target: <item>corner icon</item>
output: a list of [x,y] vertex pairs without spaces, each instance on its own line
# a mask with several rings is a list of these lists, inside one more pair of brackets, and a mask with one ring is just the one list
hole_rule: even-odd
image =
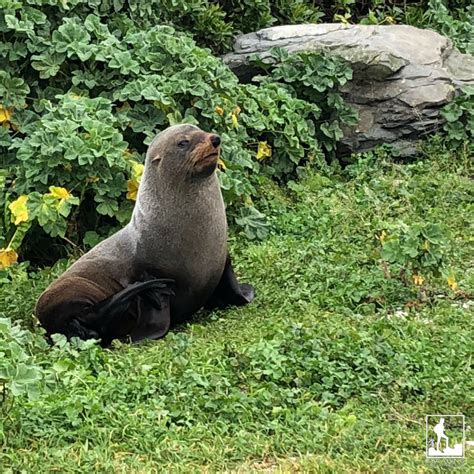
[[464,459],[465,453],[465,419],[464,415],[426,415],[426,457],[431,460],[438,459]]

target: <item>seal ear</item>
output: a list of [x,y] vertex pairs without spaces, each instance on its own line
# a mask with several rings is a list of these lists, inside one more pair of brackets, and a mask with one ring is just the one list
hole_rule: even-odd
[[157,153],[152,159],[151,162],[154,163],[158,163],[162,159],[161,155]]

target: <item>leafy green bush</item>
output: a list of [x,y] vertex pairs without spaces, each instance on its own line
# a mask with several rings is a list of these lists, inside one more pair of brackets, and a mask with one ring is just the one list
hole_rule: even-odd
[[[394,266],[403,282],[411,284],[411,280],[417,285],[423,285],[429,276],[437,276],[447,272],[446,265],[446,250],[448,237],[440,224],[425,223],[408,225],[399,223],[393,231],[387,232],[383,231],[380,237],[382,248],[382,258]],[[454,277],[450,276],[447,280],[453,288],[456,284]]]
[[38,396],[43,378],[41,367],[36,364],[32,355],[33,350],[38,350],[46,345],[45,341],[26,330],[21,329],[19,325],[12,325],[10,319],[0,317],[0,411],[5,410],[11,396],[27,395],[28,397],[33,398]]
[[[372,322],[370,326],[350,318],[355,328],[348,324],[343,327],[325,327],[324,335],[318,324],[310,325],[293,324],[277,329],[273,335],[242,350],[236,350],[231,360],[242,386],[252,387],[259,386],[261,391],[267,390],[274,393],[273,404],[285,410],[305,392],[317,401],[335,407],[340,407],[354,399],[365,399],[371,403],[375,394],[397,393],[400,400],[413,400],[420,396],[429,399],[434,384],[445,370],[434,367],[427,361],[437,351],[423,340],[424,352],[419,351],[420,342],[410,329],[402,328],[399,322],[391,322],[384,318]],[[406,340],[403,349],[400,343],[401,339]],[[462,348],[463,354],[467,353],[466,348]]]
[[[1,49],[6,66],[0,74],[0,146],[5,153],[0,173],[1,203],[2,207],[0,265],[6,267],[17,259],[17,250],[31,257],[45,241],[44,234],[78,245],[94,243],[128,221],[135,196],[146,146],[158,130],[182,121],[199,124],[203,129],[220,133],[223,139],[222,166],[226,169],[220,176],[230,216],[251,238],[264,236],[267,228],[263,215],[253,208],[262,162],[267,174],[280,177],[290,176],[303,161],[322,155],[321,144],[329,151],[339,137],[336,123],[344,111],[336,87],[351,74],[337,62],[318,55],[315,61],[308,55],[294,61],[305,61],[306,78],[316,71],[327,71],[327,82],[313,94],[305,94],[290,85],[287,71],[293,60],[283,57],[281,69],[277,65],[274,75],[259,86],[239,84],[235,75],[208,50],[199,48],[192,39],[168,26],[144,26],[128,17],[125,3],[116,3],[108,9],[99,2],[77,1],[63,6],[15,2],[0,13]],[[318,134],[316,125],[332,106],[334,117],[321,125],[324,134]],[[141,2],[131,9],[141,18],[149,10]],[[149,7],[154,9],[161,2],[152,2]],[[173,8],[186,8],[179,1]]]
[[291,24],[308,22],[315,23],[319,21],[323,16],[319,6],[316,1],[298,0],[280,0],[276,1],[268,0],[221,0],[217,2],[226,14],[226,18],[232,25],[235,32],[241,32],[245,33],[272,26],[276,24]]
[[459,94],[452,102],[448,104],[442,109],[441,114],[446,121],[443,128],[446,134],[445,140],[451,147],[457,147],[464,143],[469,143],[471,147],[474,147],[473,139],[474,139],[474,86],[466,86],[461,90]]
[[328,152],[334,152],[337,144],[343,135],[341,128],[342,125],[352,126],[357,124],[357,117],[354,110],[347,105],[339,93],[339,88],[352,79],[352,71],[342,59],[335,57],[330,61],[322,54],[308,52],[295,54],[291,54],[283,48],[276,48],[271,51],[271,57],[276,62],[269,64],[256,59],[255,63],[265,70],[266,75],[254,79],[265,85],[274,82],[283,83],[294,96],[311,103],[315,105],[315,133],[318,142]]
[[449,2],[445,0],[429,0],[427,7],[422,16],[420,26],[433,29],[451,39],[456,47],[462,52],[474,54],[474,6],[468,2],[464,5],[460,1],[458,5],[450,6],[449,4],[458,2]]
[[393,4],[378,0],[367,2],[368,11],[361,11],[355,15],[352,6],[348,5],[345,16],[340,16],[339,21],[358,21],[362,24],[407,24],[421,28],[430,28],[451,39],[456,47],[462,52],[473,54],[474,50],[474,44],[472,40],[474,33],[474,8],[469,0],[465,1],[437,0],[425,0],[404,2],[403,8],[400,4]]
[[[0,318],[8,318],[13,322],[19,322],[24,329],[35,330],[38,328],[38,321],[34,315],[33,307],[45,287],[45,282],[50,283],[66,270],[70,262],[64,259],[57,262],[52,268],[48,268],[44,270],[41,276],[37,273],[31,271],[28,262],[23,262],[0,270],[0,300],[2,303],[0,307]],[[48,261],[45,257],[44,261]]]
[[84,383],[84,376],[95,370],[105,362],[105,356],[94,340],[84,341],[77,339],[68,342],[63,335],[53,335],[53,343],[51,347],[42,335],[23,329],[17,324],[11,322],[10,318],[0,317],[0,412],[2,416],[0,420],[0,440],[2,444],[8,436],[8,432],[15,428],[13,423],[17,421],[6,415],[15,410],[17,399],[26,402],[36,400],[45,394],[53,392],[55,388],[64,386],[68,387],[76,384],[78,380]]

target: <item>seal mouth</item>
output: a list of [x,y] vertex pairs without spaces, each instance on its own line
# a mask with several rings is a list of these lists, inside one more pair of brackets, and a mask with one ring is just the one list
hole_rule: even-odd
[[200,173],[205,170],[210,172],[216,168],[219,158],[221,149],[220,144],[220,137],[214,134],[204,134],[200,141],[195,146],[190,155],[194,170],[194,173]]
[[217,149],[210,153],[204,155],[196,161],[196,165],[210,164],[211,163],[217,162],[218,159],[220,154],[220,149]]
[[203,157],[200,161],[206,161],[211,158],[215,158],[217,160],[219,156],[219,152],[216,152],[212,153]]

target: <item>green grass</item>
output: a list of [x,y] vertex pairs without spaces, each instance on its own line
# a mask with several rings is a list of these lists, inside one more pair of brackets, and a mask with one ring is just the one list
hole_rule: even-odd
[[[35,401],[19,395],[4,402],[0,462],[1,472],[148,472],[241,471],[268,470],[326,472],[422,472],[430,470],[424,456],[425,437],[424,416],[431,413],[464,414],[473,423],[472,335],[474,328],[472,297],[474,290],[473,249],[473,174],[467,158],[450,156],[438,150],[429,157],[411,164],[396,164],[387,159],[366,159],[344,171],[322,174],[310,173],[287,194],[269,183],[263,190],[260,206],[271,216],[274,232],[265,242],[249,242],[237,236],[230,240],[240,278],[257,286],[257,299],[249,307],[200,315],[160,341],[131,346],[118,344],[110,351],[88,344],[81,348],[63,343],[51,349],[36,341],[32,360],[44,370],[43,392]],[[380,232],[427,221],[444,226],[443,262],[446,270],[455,274],[459,287],[455,292],[448,287],[445,276],[427,273],[424,291],[399,275],[399,267],[382,265]],[[51,279],[64,270],[64,265],[29,277],[19,268],[12,283],[5,283],[0,290],[5,315],[31,328],[34,300]],[[465,464],[466,471],[474,467],[472,447]]]

